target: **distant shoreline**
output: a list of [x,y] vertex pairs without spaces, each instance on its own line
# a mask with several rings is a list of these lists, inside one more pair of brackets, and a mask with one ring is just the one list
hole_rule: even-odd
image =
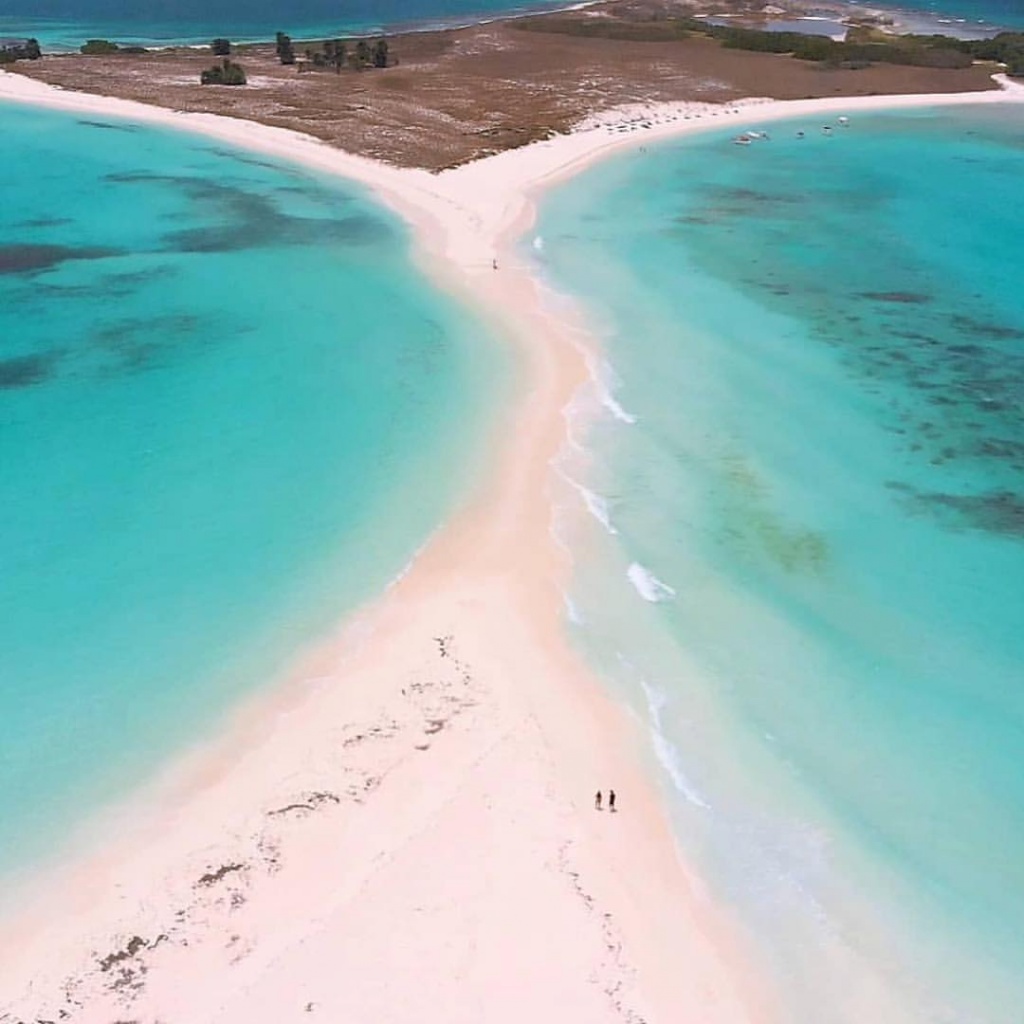
[[[21,916],[0,928],[0,960],[6,967],[0,1007],[20,1019],[55,1018],[70,1007],[77,1022],[145,1019],[282,1021],[310,1007],[325,1020],[379,1019],[382,1006],[427,1006],[425,1022],[457,1019],[475,1005],[501,1006],[504,1019],[542,1018],[555,1005],[566,1019],[594,1024],[678,1020],[681,1010],[710,1024],[771,1020],[770,987],[749,961],[724,908],[712,905],[699,878],[679,858],[642,730],[604,691],[563,637],[563,594],[570,567],[550,532],[550,462],[567,441],[563,409],[589,377],[585,349],[593,344],[584,310],[549,308],[542,283],[517,255],[517,242],[533,222],[538,194],[605,157],[690,133],[729,126],[740,130],[795,116],[1023,101],[1024,86],[1004,82],[995,92],[705,104],[643,104],[606,112],[574,131],[437,174],[367,160],[282,128],[52,88],[19,75],[2,73],[0,100],[177,128],[362,183],[413,226],[416,258],[436,283],[487,317],[520,357],[524,378],[494,453],[491,480],[425,547],[402,580],[337,631],[274,692],[239,709],[225,737],[173,764],[154,791],[139,795],[83,836],[80,857],[44,881]],[[620,794],[621,814],[594,814],[592,791],[612,783]],[[126,1004],[124,970],[135,985]]]
[[873,41],[870,27],[854,42],[839,44],[817,36],[734,31],[688,15],[713,9],[707,0],[681,14],[664,0],[604,0],[598,5],[573,5],[538,16],[502,17],[466,28],[390,35],[384,65],[359,61],[351,44],[339,64],[327,60],[324,46],[291,40],[290,61],[284,63],[273,42],[234,47],[231,57],[247,83],[231,87],[200,84],[218,58],[204,45],[148,51],[69,53],[6,65],[14,73],[70,91],[120,98],[177,111],[200,112],[247,120],[315,136],[335,148],[398,166],[440,171],[571,132],[588,118],[627,103],[716,103],[721,108],[753,95],[789,100],[839,97],[990,92],[996,63],[974,59],[972,50]]
[[[368,26],[318,26],[294,29],[293,41],[300,44],[331,38],[353,39],[448,31],[545,14],[552,14],[580,10],[605,0],[567,0],[563,3],[524,5],[519,9],[486,14],[430,18]],[[167,37],[134,36],[109,32],[110,27],[97,24],[89,28],[90,37],[107,38],[120,44],[145,47],[155,51],[195,48],[206,51],[211,40],[205,35],[191,35]],[[273,45],[273,35],[269,32],[258,36],[230,36],[236,45],[245,47]],[[43,54],[54,55],[74,54],[86,40],[86,36],[63,47],[45,43],[45,33],[42,42]],[[19,22],[12,16],[7,16],[10,22],[10,34],[31,36],[47,23],[43,21],[22,31],[23,22]],[[293,31],[284,18],[279,30]],[[56,24],[65,24],[62,19],[52,19]]]

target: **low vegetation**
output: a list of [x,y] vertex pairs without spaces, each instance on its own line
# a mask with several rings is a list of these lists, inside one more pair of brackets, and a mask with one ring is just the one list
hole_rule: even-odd
[[80,48],[80,52],[85,55],[112,55],[116,54],[123,55],[143,54],[148,52],[145,47],[133,45],[123,46],[111,41],[103,39],[89,39]]
[[200,80],[203,85],[245,86],[247,82],[247,77],[244,68],[225,57],[221,63],[201,72]]
[[345,67],[357,70],[368,68],[385,68],[395,63],[389,54],[388,41],[383,37],[371,43],[365,39],[352,40],[334,39],[304,47],[304,59],[297,58],[291,37],[279,31],[276,35],[276,52],[283,65],[300,64],[300,71],[309,68],[329,68],[338,73]]
[[891,34],[866,26],[852,26],[842,42],[823,36],[792,32],[779,32],[728,25],[716,25],[702,19],[687,17],[664,17],[641,21],[630,21],[599,17],[584,19],[569,17],[547,16],[520,19],[515,26],[528,31],[551,32],[594,38],[606,38],[645,42],[665,42],[701,36],[717,40],[724,48],[788,55],[798,59],[849,68],[864,67],[877,63],[942,68],[964,68],[976,61],[992,61],[1005,64],[1010,75],[1024,76],[1024,33],[1004,32],[991,39],[963,40],[942,35]]
[[1003,32],[991,39],[983,40],[961,41],[961,45],[969,47],[969,51],[976,59],[996,61],[1006,65],[1009,75],[1017,77],[1024,77],[1024,32]]
[[36,60],[42,56],[38,41],[33,37],[15,42],[0,47],[0,64],[9,64],[21,59]]
[[276,33],[276,51],[282,65],[295,65],[296,59],[291,38],[292,37],[280,31]]

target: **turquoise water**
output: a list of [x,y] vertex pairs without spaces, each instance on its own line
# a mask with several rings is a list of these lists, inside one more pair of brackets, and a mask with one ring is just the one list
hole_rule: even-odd
[[823,134],[818,121],[769,125],[771,139],[740,148],[719,132],[614,159],[557,190],[545,202],[532,255],[559,290],[576,295],[606,329],[603,406],[582,450],[567,451],[561,470],[587,491],[590,516],[573,517],[578,492],[567,487],[559,527],[580,553],[568,608],[579,645],[649,720],[685,852],[701,866],[747,942],[778,982],[787,1021],[1020,1021],[1024,1003],[1024,413],[1024,110],[980,108],[855,117],[850,127]]
[[922,20],[922,31],[941,31],[949,34],[958,35],[972,27],[992,27],[1017,30],[1024,28],[1024,2],[1020,0],[918,0],[914,3],[889,2],[879,6],[912,16],[910,21],[916,24],[919,18],[931,19],[938,24],[931,25]]
[[182,134],[0,105],[0,128],[8,141],[0,185],[0,509],[0,867],[9,868],[60,848],[58,837],[96,805],[130,790],[187,741],[209,734],[237,698],[274,678],[296,653],[401,570],[470,478],[477,443],[466,423],[484,425],[487,396],[495,394],[496,353],[476,324],[428,285],[409,262],[407,231],[359,190]]
[[469,24],[495,17],[566,6],[556,0],[350,0],[340,7],[334,0],[253,0],[244,4],[236,0],[177,0],[171,5],[162,0],[0,0],[0,36],[35,36],[45,49],[77,49],[85,39],[98,37],[149,45],[164,45],[178,42],[207,43],[216,36],[227,36],[237,41],[272,40],[276,31],[285,31],[297,38],[318,38],[406,29]]

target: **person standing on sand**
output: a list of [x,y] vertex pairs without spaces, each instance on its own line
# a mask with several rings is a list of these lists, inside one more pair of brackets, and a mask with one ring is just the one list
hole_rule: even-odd
[[602,794],[600,790],[595,793],[595,810],[600,811],[602,810]]
[[610,812],[614,813],[616,810],[616,795],[614,790],[609,790],[608,804]]

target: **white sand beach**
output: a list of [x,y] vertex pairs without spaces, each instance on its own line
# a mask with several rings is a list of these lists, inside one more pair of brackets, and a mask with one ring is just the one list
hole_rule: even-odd
[[[41,877],[0,924],[0,1022],[249,1024],[318,1021],[392,1024],[748,1022],[773,1019],[771,988],[748,958],[727,907],[716,906],[679,854],[652,770],[644,727],[608,696],[562,636],[563,590],[570,567],[551,534],[550,465],[566,441],[563,410],[588,377],[586,321],[566,303],[553,304],[514,246],[531,224],[538,191],[606,155],[709,126],[754,129],[779,118],[814,113],[830,118],[880,108],[1022,101],[1024,86],[1004,82],[990,93],[778,102],[751,100],[731,105],[663,104],[610,111],[572,133],[436,175],[374,163],[294,133],[258,124],[58,90],[15,74],[0,73],[0,99],[180,128],[361,182],[413,225],[417,259],[437,283],[477,307],[520,354],[522,387],[502,420],[488,478],[378,601],[338,628],[268,695],[248,701],[219,740],[189,753],[150,788],[93,824],[64,866]],[[617,790],[619,812],[594,811],[594,790]]]

